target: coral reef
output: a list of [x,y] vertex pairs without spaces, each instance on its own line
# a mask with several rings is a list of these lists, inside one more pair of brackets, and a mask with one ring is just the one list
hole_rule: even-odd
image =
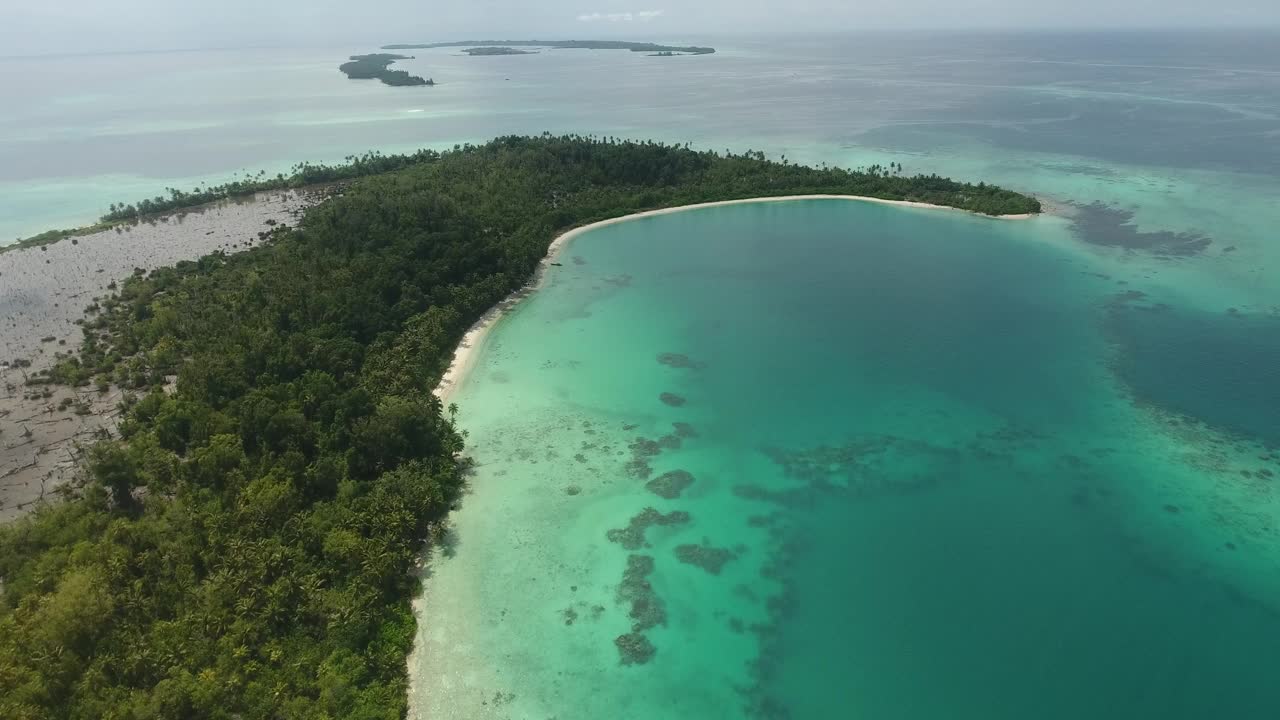
[[689,439],[698,437],[698,433],[692,424],[682,422],[676,422],[672,423],[676,436],[685,439]]
[[674,470],[662,474],[646,483],[645,488],[654,494],[667,499],[675,499],[680,497],[684,490],[695,482],[694,476],[686,470]]
[[644,634],[647,630],[666,623],[665,608],[661,600],[654,592],[648,578],[654,569],[654,559],[650,556],[633,554],[629,556],[623,579],[617,590],[617,601],[629,605],[628,617],[632,620],[631,632],[619,636],[614,640],[620,655],[620,662],[625,665],[647,663],[656,654],[656,649]]
[[689,513],[682,511],[673,511],[664,515],[652,507],[648,507],[631,518],[627,527],[608,530],[606,534],[609,541],[617,543],[629,550],[635,550],[646,545],[645,534],[648,528],[655,525],[664,526],[683,524],[688,522],[690,518]]
[[705,367],[705,363],[694,361],[685,355],[677,353],[666,352],[658,355],[657,359],[659,363],[673,368],[688,369],[701,369]]
[[713,575],[719,575],[725,564],[736,557],[735,553],[729,549],[710,546],[704,542],[703,544],[684,544],[677,547],[674,552],[680,562],[696,566]]
[[623,665],[644,664],[650,661],[656,653],[656,648],[643,633],[633,632],[617,636],[614,641],[620,655],[620,661]]

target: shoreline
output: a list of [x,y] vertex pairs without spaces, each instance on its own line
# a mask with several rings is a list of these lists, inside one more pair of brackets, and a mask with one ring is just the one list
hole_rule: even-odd
[[950,211],[993,220],[1028,220],[1044,214],[1016,214],[996,216],[986,215],[959,208],[913,201],[888,199],[851,195],[812,194],[808,195],[772,196],[708,202],[644,211],[599,221],[565,231],[553,240],[530,281],[486,311],[466,332],[455,349],[453,358],[433,392],[446,406],[473,369],[479,354],[493,327],[522,301],[544,285],[547,272],[567,245],[579,236],[595,229],[638,219],[700,209],[744,204],[814,200],[841,200],[872,203],[921,209]]
[[193,214],[198,215],[224,207],[228,204],[250,204],[268,201],[282,194],[294,194],[305,199],[312,204],[317,204],[336,191],[340,193],[342,180],[318,182],[291,188],[267,188],[238,193],[196,204],[169,209],[125,219],[111,220],[99,220],[80,226],[47,230],[6,243],[0,240],[0,254],[34,248],[52,246],[65,240],[85,238],[111,231],[127,232],[141,225],[154,225],[175,218],[181,219]]

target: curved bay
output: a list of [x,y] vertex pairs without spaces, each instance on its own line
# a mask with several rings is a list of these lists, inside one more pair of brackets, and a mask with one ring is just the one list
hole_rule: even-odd
[[1128,368],[1176,375],[1186,369],[1129,341],[1161,331],[1116,333],[1117,313],[1132,311],[1087,253],[1069,252],[1069,224],[1052,218],[1015,222],[839,201],[801,201],[694,210],[599,228],[570,244],[544,287],[497,325],[456,399],[479,466],[446,546],[428,560],[417,649],[410,662],[414,712],[424,717],[866,717],[891,718],[1257,717],[1280,702],[1266,662],[1280,642],[1280,608],[1273,604],[1276,542],[1267,472],[1280,472],[1280,458],[1258,438],[1220,433],[1221,418],[1198,418],[1137,397]]

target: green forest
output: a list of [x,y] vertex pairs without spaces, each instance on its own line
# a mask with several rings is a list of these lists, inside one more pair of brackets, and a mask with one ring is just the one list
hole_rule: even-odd
[[463,435],[433,392],[462,335],[487,309],[529,280],[554,237],[572,227],[642,210],[716,200],[812,193],[854,194],[929,202],[992,214],[1038,212],[1036,200],[995,186],[962,184],[939,177],[810,168],[765,160],[760,153],[722,155],[666,145],[584,137],[511,137],[388,163],[387,171],[363,177],[306,213],[297,227],[277,226],[264,245],[235,255],[217,254],[131,278],[90,308],[80,352],[34,382],[115,385],[127,390],[119,432],[89,449],[81,480],[68,497],[0,530],[0,717],[12,720],[43,718],[403,718],[406,714],[406,665],[416,625],[410,606],[422,551],[460,495],[467,475]]
[[320,184],[337,182],[400,169],[425,162],[433,162],[439,158],[439,153],[428,149],[405,155],[388,155],[372,152],[359,156],[349,156],[344,163],[335,165],[304,163],[296,164],[288,174],[280,173],[272,177],[263,172],[218,185],[197,187],[190,191],[168,187],[166,194],[134,202],[112,203],[108,211],[100,219],[100,224],[136,220],[174,210],[196,206],[229,198],[249,195],[264,191],[302,188]]
[[409,56],[383,53],[350,56],[349,61],[340,65],[338,69],[350,79],[378,79],[384,84],[392,86],[428,86],[436,84],[432,79],[425,79],[402,70],[392,70],[388,67],[397,60],[414,59]]

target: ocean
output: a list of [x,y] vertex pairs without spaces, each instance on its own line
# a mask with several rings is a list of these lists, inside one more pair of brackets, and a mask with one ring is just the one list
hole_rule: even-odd
[[542,289],[496,326],[455,398],[477,468],[446,541],[427,558],[411,674],[413,713],[424,718],[768,717],[971,718],[1272,718],[1280,714],[1280,687],[1270,677],[1280,658],[1280,330],[1280,33],[1206,33],[847,35],[691,39],[718,47],[716,56],[664,58],[590,50],[470,59],[448,50],[418,51],[402,68],[437,80],[436,88],[393,88],[343,79],[335,67],[347,55],[373,48],[225,51],[0,60],[0,79],[18,98],[0,119],[0,238],[88,222],[112,201],[360,152],[449,146],[505,133],[578,132],[761,151],[796,162],[859,166],[900,161],[905,170],[999,183],[1043,197],[1052,213],[1026,222],[840,201],[803,201],[694,210],[599,228],[574,240]]

